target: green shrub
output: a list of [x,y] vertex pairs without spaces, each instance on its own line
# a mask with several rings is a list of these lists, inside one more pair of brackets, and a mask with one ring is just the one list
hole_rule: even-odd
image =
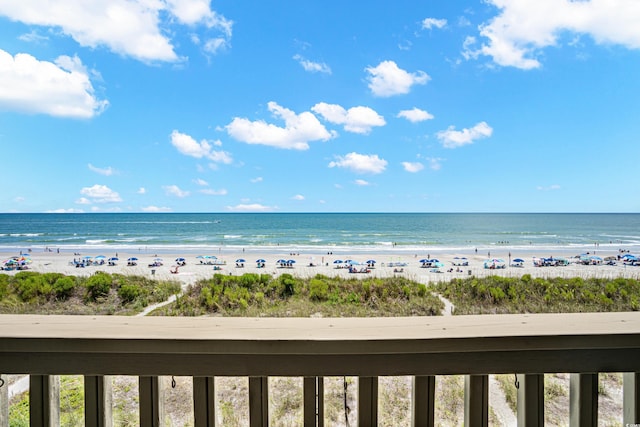
[[328,293],[329,287],[327,283],[321,280],[315,278],[310,281],[309,286],[309,296],[311,300],[318,301],[326,301],[328,298]]
[[68,298],[73,292],[75,288],[76,284],[75,279],[70,276],[64,276],[57,278],[53,284],[53,290],[57,299],[64,300]]
[[88,278],[85,285],[87,289],[87,296],[89,300],[94,301],[100,298],[106,297],[109,293],[111,289],[112,283],[112,278],[109,274],[103,273],[96,273]]
[[141,289],[137,286],[129,284],[124,284],[118,288],[118,295],[124,303],[130,303],[136,300],[141,294]]

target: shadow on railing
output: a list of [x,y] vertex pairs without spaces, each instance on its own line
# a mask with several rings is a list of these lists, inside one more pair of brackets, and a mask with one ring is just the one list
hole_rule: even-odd
[[[465,374],[464,401],[465,426],[487,426],[489,417],[489,374],[517,373],[517,425],[535,426],[544,425],[544,373],[571,372],[570,395],[570,425],[595,427],[598,422],[598,372],[624,372],[623,423],[639,423],[640,313],[590,313],[583,314],[498,315],[437,317],[332,319],[201,318],[0,315],[0,373],[5,374],[30,374],[30,423],[34,426],[55,426],[59,417],[59,384],[56,375],[84,375],[85,426],[112,426],[111,375],[132,375],[139,378],[139,424],[143,426],[163,426],[162,376],[192,376],[194,426],[216,426],[215,376],[248,376],[249,422],[251,426],[269,426],[269,398],[268,377],[303,377],[303,419],[306,426],[324,426],[324,376],[357,376],[357,424],[363,426],[378,425],[378,376],[412,376],[412,424],[416,426],[439,425],[434,417],[436,375]],[[7,385],[0,387],[0,426],[8,425]]]

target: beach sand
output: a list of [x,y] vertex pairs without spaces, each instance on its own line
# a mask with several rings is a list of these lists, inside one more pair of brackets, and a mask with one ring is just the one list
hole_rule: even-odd
[[[421,254],[410,254],[399,251],[389,251],[385,253],[350,254],[346,253],[335,254],[320,251],[312,253],[270,252],[255,252],[251,250],[226,250],[211,254],[160,253],[142,250],[134,253],[117,253],[119,260],[114,267],[106,264],[76,267],[73,262],[88,256],[93,257],[103,255],[108,258],[117,254],[103,252],[77,254],[64,252],[33,251],[30,255],[32,261],[28,266],[28,271],[64,273],[68,275],[87,276],[99,271],[129,275],[145,276],[165,280],[178,280],[185,286],[195,283],[199,279],[209,278],[216,274],[240,275],[247,273],[278,275],[287,273],[300,277],[310,277],[319,274],[330,276],[365,278],[370,276],[385,277],[400,275],[422,283],[442,281],[470,276],[483,277],[491,275],[518,277],[527,274],[537,277],[583,277],[611,278],[622,277],[640,279],[640,267],[625,265],[620,260],[614,265],[583,265],[575,262],[577,253],[568,250],[563,253],[542,253],[533,248],[529,249],[497,248],[488,253],[472,250],[456,253],[446,253],[435,250]],[[375,267],[370,269],[368,273],[350,273],[347,268],[338,268],[334,261],[352,259],[358,261],[357,270],[364,269],[366,261],[372,259],[376,261]],[[534,267],[533,259],[543,257],[565,258],[570,261],[570,265],[554,267]],[[495,258],[503,259],[506,265],[505,269],[488,269],[484,267],[485,260]],[[420,260],[425,258],[437,259],[444,265],[436,269],[421,267]],[[604,259],[621,255],[619,249],[596,250],[596,255]],[[197,255],[215,255],[218,262],[225,262],[217,270]],[[175,260],[181,257],[185,259],[186,265],[179,267],[176,274],[170,273],[176,266]],[[276,262],[281,259],[295,261],[291,267],[279,267]],[[522,267],[509,266],[509,260],[520,258],[525,261]],[[467,257],[468,266],[457,266],[453,264],[456,258]],[[154,267],[148,266],[158,257],[163,259],[163,265]],[[129,257],[138,257],[137,266],[126,265]],[[19,254],[9,253],[0,253],[0,261]],[[265,260],[263,269],[258,267],[258,259]],[[245,263],[237,264],[237,259],[244,259]],[[15,274],[16,270],[1,273]]]

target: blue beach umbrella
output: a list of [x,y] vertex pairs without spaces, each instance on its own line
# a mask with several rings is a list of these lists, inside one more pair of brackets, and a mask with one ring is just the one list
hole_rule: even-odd
[[263,263],[267,262],[263,259],[259,259],[255,261],[258,263]]
[[243,263],[246,262],[245,259],[239,258],[241,259],[237,259],[235,262],[239,263]]
[[136,261],[139,259],[136,257],[132,257],[128,258],[128,261]]

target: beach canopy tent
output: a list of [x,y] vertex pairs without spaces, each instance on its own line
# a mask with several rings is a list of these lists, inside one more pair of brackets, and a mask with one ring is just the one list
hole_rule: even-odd
[[455,266],[468,266],[468,259],[465,257],[454,257],[453,260],[452,264]]
[[524,267],[524,265],[525,261],[523,259],[519,258],[516,258],[512,260],[512,264],[510,265],[517,267]]
[[501,269],[506,267],[506,263],[503,259],[493,258],[495,259],[491,259],[485,260],[484,264],[484,268],[487,269]]

